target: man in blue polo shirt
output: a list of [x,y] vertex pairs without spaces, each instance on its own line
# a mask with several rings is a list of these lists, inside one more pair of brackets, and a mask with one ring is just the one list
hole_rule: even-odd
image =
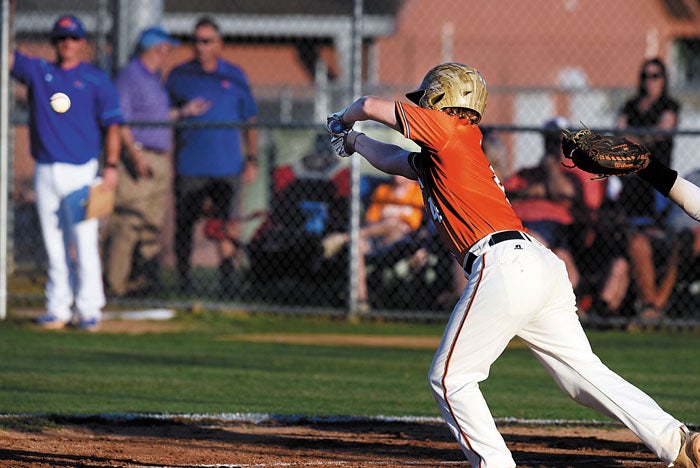
[[[218,243],[220,258],[220,291],[225,297],[234,294],[233,274],[235,249],[239,233],[237,219],[240,215],[242,184],[251,182],[257,176],[257,136],[255,130],[247,126],[242,128],[222,127],[184,127],[176,130],[176,232],[175,245],[180,283],[183,291],[193,293],[190,278],[190,261],[193,225],[200,216],[204,199],[211,198],[215,217],[222,221],[224,227]],[[246,76],[240,68],[222,59],[223,43],[218,25],[209,18],[201,18],[194,28],[195,59],[176,67],[168,77],[166,85],[174,105],[180,107],[196,98],[204,99],[212,106],[199,116],[184,115],[185,122],[208,123],[236,122],[243,124],[254,122],[257,110]]]
[[[102,175],[104,187],[109,190],[114,189],[118,181],[117,167],[120,149],[119,127],[123,121],[117,90],[106,74],[95,67],[82,61],[86,48],[85,30],[79,19],[72,15],[64,15],[56,20],[50,35],[57,57],[56,63],[29,57],[16,51],[11,59],[12,76],[27,86],[29,91],[29,125],[31,153],[36,162],[34,180],[38,213],[44,242],[48,257],[48,269],[46,287],[46,314],[36,320],[41,327],[52,329],[64,328],[71,320],[73,303],[76,309],[78,325],[83,329],[94,330],[99,327],[102,307],[105,303],[98,243],[98,219],[75,219],[75,211],[66,200],[67,196],[93,184],[98,172],[104,132],[105,162]],[[51,109],[50,98],[56,92],[66,93],[72,102],[67,111],[60,113]],[[75,247],[75,269],[70,256],[70,245]]]

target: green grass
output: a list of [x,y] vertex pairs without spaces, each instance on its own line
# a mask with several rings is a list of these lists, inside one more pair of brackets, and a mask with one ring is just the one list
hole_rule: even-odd
[[[54,332],[37,330],[25,320],[9,319],[0,323],[0,413],[43,413],[76,414],[143,412],[152,413],[262,413],[320,415],[394,415],[439,416],[427,383],[427,372],[434,350],[248,342],[238,338],[250,334],[283,333],[399,335],[440,337],[443,324],[349,323],[339,321],[271,316],[246,316],[206,313],[175,318],[185,331],[139,334],[98,333],[92,334],[70,330]],[[589,333],[593,347],[607,365],[647,392],[679,419],[696,424],[700,422],[700,350],[698,334],[627,334],[619,332]],[[482,388],[495,417],[605,420],[604,416],[575,404],[562,394],[527,349],[513,346],[497,361]]]

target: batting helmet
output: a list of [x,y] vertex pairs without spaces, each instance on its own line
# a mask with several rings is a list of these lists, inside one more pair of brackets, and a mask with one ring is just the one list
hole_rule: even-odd
[[481,120],[486,104],[488,94],[485,81],[481,74],[474,68],[459,63],[449,62],[435,66],[425,76],[418,89],[405,95],[408,99],[421,107],[438,110],[451,107],[466,108],[475,111],[478,115],[477,123]]

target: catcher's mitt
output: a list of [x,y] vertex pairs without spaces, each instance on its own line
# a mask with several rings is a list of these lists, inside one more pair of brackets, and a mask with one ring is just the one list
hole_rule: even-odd
[[644,168],[648,164],[650,153],[644,146],[634,143],[623,137],[605,136],[585,128],[585,129],[572,133],[564,129],[562,131],[562,147],[565,157],[572,161],[572,165],[561,164],[570,168],[577,167],[584,171],[596,175],[595,179],[600,179],[615,175],[624,175],[636,172]]

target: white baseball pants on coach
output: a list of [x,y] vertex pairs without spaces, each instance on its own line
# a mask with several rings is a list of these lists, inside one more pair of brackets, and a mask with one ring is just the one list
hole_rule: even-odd
[[[38,214],[41,226],[43,239],[48,258],[48,267],[46,287],[46,303],[47,313],[52,314],[62,320],[69,321],[72,315],[71,308],[74,302],[80,320],[99,319],[105,302],[98,242],[98,219],[90,219],[77,222],[71,219],[71,212],[63,202],[64,198],[71,193],[94,183],[98,168],[98,160],[92,160],[81,165],[61,163],[36,164],[34,180]],[[75,256],[75,268],[71,257],[71,244],[74,248]]]
[[483,468],[504,468],[517,466],[497,428],[478,384],[488,377],[490,368],[514,336],[521,337],[563,391],[577,402],[597,410],[625,424],[660,458],[668,463],[674,462],[680,447],[680,422],[662,410],[651,398],[606,367],[593,352],[576,314],[575,297],[563,262],[551,251],[534,240],[509,240],[489,246],[489,235],[472,246],[471,251],[477,256],[464,291],[453,311],[430,369],[429,380],[442,414],[472,466]]

